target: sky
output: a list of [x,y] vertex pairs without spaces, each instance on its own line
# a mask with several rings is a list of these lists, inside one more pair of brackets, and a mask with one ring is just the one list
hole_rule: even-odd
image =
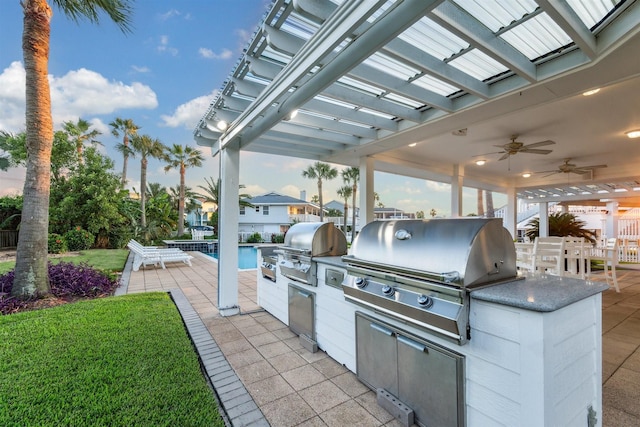
[[[72,21],[54,6],[51,24],[49,67],[54,127],[57,131],[65,121],[88,120],[99,132],[100,150],[115,162],[114,172],[122,172],[122,157],[114,148],[122,139],[112,135],[108,124],[116,118],[132,119],[141,128],[139,132],[158,139],[166,145],[189,145],[202,151],[205,161],[202,168],[191,168],[186,171],[186,185],[199,192],[199,185],[206,186],[205,178],[217,179],[219,175],[218,158],[212,157],[210,148],[197,146],[193,138],[193,130],[236,63],[269,6],[271,0],[138,0],[134,5],[131,32],[125,34],[105,16],[98,24]],[[15,133],[24,131],[24,72],[21,43],[23,15],[19,0],[0,0],[0,130]],[[316,181],[302,177],[302,172],[314,161],[241,151],[240,166],[240,183],[246,187],[241,191],[254,196],[274,191],[298,198],[304,189],[308,200],[317,193]],[[374,189],[385,206],[411,212],[436,210],[438,216],[448,216],[450,212],[450,185],[376,172]],[[163,162],[151,158],[146,182],[157,182],[167,187],[176,187],[179,182],[178,170],[165,172]],[[0,172],[0,196],[22,194],[24,168],[14,168],[7,172]],[[130,159],[127,174],[129,187],[139,190],[140,174],[140,159]],[[340,199],[335,191],[344,184],[339,177],[324,184],[323,198],[325,202]],[[463,198],[464,214],[476,211],[476,192],[467,188]],[[340,171],[344,166],[333,165]]]

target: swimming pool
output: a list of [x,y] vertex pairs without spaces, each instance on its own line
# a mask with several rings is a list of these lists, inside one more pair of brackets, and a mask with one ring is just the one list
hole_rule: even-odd
[[[238,269],[257,269],[257,249],[252,246],[240,246],[238,249]],[[212,257],[218,260],[218,253],[207,253],[207,255]]]

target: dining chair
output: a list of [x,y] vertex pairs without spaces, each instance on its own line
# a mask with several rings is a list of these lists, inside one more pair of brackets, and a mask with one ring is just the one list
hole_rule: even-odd
[[616,266],[618,262],[619,251],[618,250],[618,238],[607,238],[605,247],[599,247],[593,248],[591,255],[591,260],[603,261],[604,272],[606,283],[609,284],[609,279],[613,282],[616,292],[620,293],[619,287],[616,274]]
[[565,271],[564,263],[565,255],[565,242],[564,237],[550,236],[548,237],[536,237],[534,244],[532,265],[533,271],[542,272],[549,274],[563,276]]
[[563,275],[567,277],[571,277],[585,279],[590,271],[589,265],[590,261],[590,247],[583,237],[564,236],[565,254],[565,271]]

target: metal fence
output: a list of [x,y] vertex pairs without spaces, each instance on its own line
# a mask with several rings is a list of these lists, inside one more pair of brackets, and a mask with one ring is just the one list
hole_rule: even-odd
[[0,230],[0,249],[13,248],[17,247],[18,237],[18,231],[12,230]]

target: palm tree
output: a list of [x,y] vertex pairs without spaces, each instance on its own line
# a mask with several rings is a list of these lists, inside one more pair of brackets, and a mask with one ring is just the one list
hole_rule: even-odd
[[204,159],[200,151],[191,147],[174,144],[172,145],[167,154],[168,165],[164,168],[166,172],[174,168],[179,168],[180,178],[180,183],[178,205],[178,236],[182,236],[184,232],[185,183],[185,176],[186,168],[195,167],[201,167]]
[[483,193],[483,189],[477,189],[477,215],[481,217],[485,216],[484,215]]
[[[48,76],[48,63],[52,10],[46,0],[21,0],[24,13],[22,46],[24,59],[26,96],[26,145],[28,156],[26,164],[26,177],[23,192],[23,218],[18,240],[14,281],[12,288],[12,295],[18,297],[50,294],[47,263],[50,184],[50,162],[53,139],[53,121],[51,111],[51,100]],[[53,0],[54,4],[66,15],[75,21],[83,17],[96,24],[105,13],[126,33],[129,29],[132,0],[81,0],[75,1]]]
[[337,190],[338,195],[344,200],[344,222],[343,231],[346,237],[347,233],[347,221],[348,213],[347,215],[348,207],[348,200],[352,194],[352,186],[346,185]]
[[[558,236],[562,237],[566,236],[579,237],[583,237],[594,245],[596,241],[594,232],[583,228],[587,224],[580,220],[574,215],[570,213],[551,213],[548,218],[548,236]],[[535,218],[530,221],[527,224],[526,236],[532,241],[539,236],[540,226],[539,218]]]
[[324,216],[323,209],[323,205],[322,186],[323,180],[330,180],[336,178],[338,174],[338,170],[336,168],[332,168],[328,163],[317,162],[310,166],[302,172],[302,176],[306,178],[313,179],[317,180],[318,191],[318,195],[320,211],[320,220],[322,223]]
[[[213,177],[208,178],[210,179],[205,178],[205,182],[207,183],[207,186],[198,185],[198,187],[204,190],[206,192],[203,194],[198,194],[196,195],[204,200],[204,202],[214,203],[217,207],[218,211],[220,207],[219,198],[219,192],[221,181],[220,179],[214,181]],[[250,207],[254,206],[247,200],[252,198],[252,196],[248,194],[239,194],[239,206]],[[245,185],[240,184],[239,189],[245,188]]]
[[63,123],[63,130],[69,135],[71,142],[75,144],[77,155],[78,163],[83,164],[83,151],[85,143],[90,143],[94,145],[101,143],[95,139],[95,138],[102,133],[96,129],[90,130],[91,124],[87,121],[82,119],[78,119],[77,124],[69,121]]
[[494,207],[493,204],[493,195],[492,191],[485,191],[486,208],[486,212],[485,213],[488,218],[492,218],[495,217]]
[[145,210],[146,206],[146,192],[147,184],[146,184],[148,160],[149,157],[159,159],[164,158],[167,147],[157,139],[154,139],[148,135],[137,135],[131,139],[131,147],[141,158],[141,173],[140,186],[141,190],[140,194],[141,216],[141,225],[143,229],[146,227],[146,214]]
[[341,171],[341,175],[345,184],[351,185],[352,189],[352,226],[351,243],[353,244],[355,234],[356,218],[356,206],[357,192],[359,177],[359,167],[351,167]]
[[140,128],[134,123],[132,119],[123,119],[118,117],[108,125],[112,127],[112,133],[115,137],[119,137],[122,132],[123,138],[122,143],[117,144],[116,148],[123,156],[123,168],[121,185],[124,189],[127,179],[127,174],[128,160],[129,156],[133,156],[134,154],[129,145],[129,138],[134,136]]

